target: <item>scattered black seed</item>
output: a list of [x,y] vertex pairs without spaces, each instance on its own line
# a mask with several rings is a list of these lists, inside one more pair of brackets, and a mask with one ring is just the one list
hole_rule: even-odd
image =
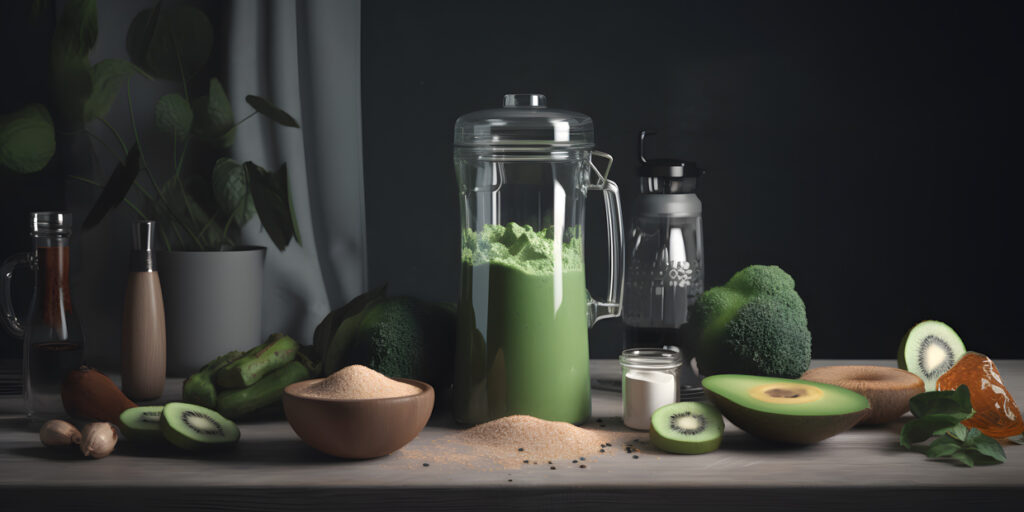
[[556,470],[556,467],[555,466],[551,466],[550,469],[552,470]]
[[632,459],[633,457],[633,459],[637,459],[640,457],[637,455],[633,455]]
[[547,461],[547,464],[550,464],[548,465],[552,464],[552,461]]
[[600,449],[600,453],[605,453],[605,449],[601,448],[603,449]]
[[508,479],[508,482],[513,482],[513,480],[512,479]]
[[525,449],[521,447],[519,448],[518,449],[519,452],[523,452],[524,450]]
[[423,463],[423,467],[429,467],[429,463]]
[[529,460],[523,460],[524,465],[525,464],[529,464]]
[[575,464],[579,462],[577,460],[573,460],[572,463]]
[[585,465],[580,465],[579,468],[584,469],[588,466]]
[[579,460],[584,461],[587,459],[584,457],[579,457]]

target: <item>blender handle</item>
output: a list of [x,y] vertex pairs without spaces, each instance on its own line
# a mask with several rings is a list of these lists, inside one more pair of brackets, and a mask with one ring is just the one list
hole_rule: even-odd
[[11,294],[11,286],[14,270],[20,265],[32,265],[32,255],[27,252],[12,255],[0,267],[0,314],[0,321],[8,332],[14,337],[20,340],[24,337],[24,328],[21,322],[18,318],[14,310]]
[[608,165],[603,174],[591,163],[591,168],[599,177],[597,184],[587,187],[592,190],[601,190],[604,198],[608,240],[610,274],[608,288],[608,298],[604,301],[588,300],[588,314],[590,326],[603,319],[621,317],[622,303],[622,292],[624,277],[624,244],[620,196],[617,184],[607,178],[612,162],[612,157],[605,153],[594,151],[594,155],[608,159]]

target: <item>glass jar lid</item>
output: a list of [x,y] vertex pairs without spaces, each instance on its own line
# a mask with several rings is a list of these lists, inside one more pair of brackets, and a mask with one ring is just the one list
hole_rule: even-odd
[[472,112],[459,117],[455,122],[454,143],[455,147],[530,146],[588,149],[594,146],[593,122],[589,116],[576,112],[547,108],[547,98],[541,94],[505,94],[503,107]]
[[667,348],[637,348],[624,350],[619,357],[620,364],[624,367],[628,368],[650,370],[665,370],[677,368],[682,365],[682,354],[677,349]]

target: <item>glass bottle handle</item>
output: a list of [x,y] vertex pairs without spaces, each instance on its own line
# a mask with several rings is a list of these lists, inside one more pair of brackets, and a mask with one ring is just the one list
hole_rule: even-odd
[[7,259],[0,267],[0,314],[0,322],[11,335],[20,340],[24,337],[24,328],[21,322],[18,318],[14,310],[11,294],[11,285],[14,271],[18,265],[30,265],[32,257],[31,253],[25,252],[16,254]]
[[608,289],[608,298],[604,301],[597,301],[592,298],[588,300],[588,314],[590,326],[603,319],[621,316],[622,304],[622,292],[624,277],[624,244],[620,196],[618,187],[616,183],[607,179],[613,160],[612,155],[594,150],[593,155],[608,159],[608,164],[603,173],[590,161],[591,171],[597,175],[597,183],[588,186],[588,190],[600,190],[604,196],[609,252],[609,267],[610,271]]

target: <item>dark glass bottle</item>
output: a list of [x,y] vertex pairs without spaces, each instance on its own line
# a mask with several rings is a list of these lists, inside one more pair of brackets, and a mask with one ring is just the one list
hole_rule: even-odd
[[[61,212],[35,212],[31,214],[30,235],[33,240],[33,251],[12,256],[0,268],[0,305],[3,311],[3,325],[13,336],[24,339],[23,377],[26,414],[33,420],[44,420],[64,415],[60,394],[61,385],[65,374],[83,363],[84,336],[72,306],[69,280],[71,219],[69,214]],[[13,269],[20,264],[26,264],[35,274],[35,286],[27,321],[23,322],[16,316],[11,299],[10,288]]]

